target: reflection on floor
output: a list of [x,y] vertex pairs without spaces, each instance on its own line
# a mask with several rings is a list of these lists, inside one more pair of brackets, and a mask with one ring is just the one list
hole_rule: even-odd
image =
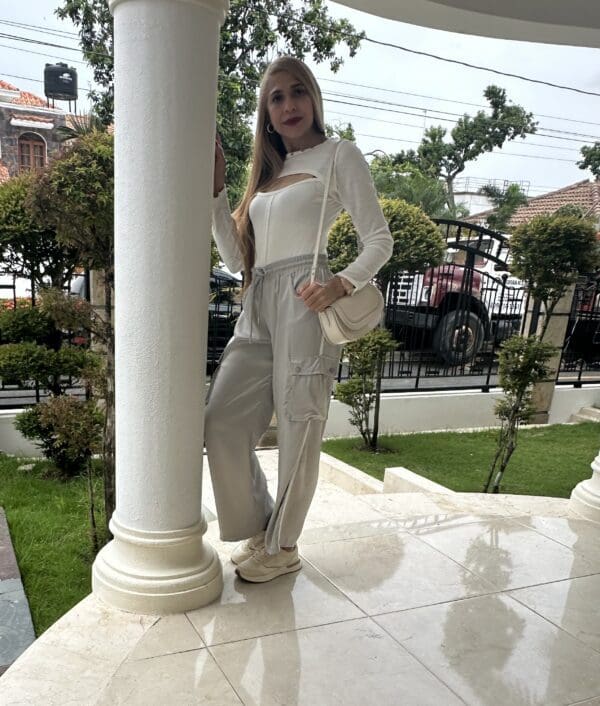
[[[566,501],[531,499],[536,515],[528,512],[523,501],[475,496],[426,496],[419,493],[354,495],[321,480],[301,542],[304,570],[258,586],[237,579],[227,558],[232,547],[219,540],[209,479],[205,472],[204,500],[209,521],[207,540],[221,553],[226,586],[219,600],[197,611],[160,618],[129,615],[101,606],[90,596],[66,616],[0,679],[0,703],[15,704],[173,705],[342,706],[450,706],[457,704],[492,706],[564,706],[575,704],[600,705],[600,526],[566,517]],[[259,452],[271,484],[275,480],[276,450]]]

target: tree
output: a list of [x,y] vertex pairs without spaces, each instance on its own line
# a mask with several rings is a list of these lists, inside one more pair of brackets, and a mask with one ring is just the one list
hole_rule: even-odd
[[[113,136],[105,132],[94,129],[71,141],[67,150],[48,167],[35,182],[29,199],[30,207],[39,220],[55,229],[59,242],[77,249],[81,263],[90,269],[102,272],[104,284],[104,322],[102,343],[106,354],[105,424],[103,445],[105,504],[107,521],[111,516],[115,506],[114,465],[115,454],[114,425],[114,334],[112,326],[114,271],[114,156]],[[53,311],[47,307],[48,312],[53,316]]]
[[0,185],[0,246],[2,250],[3,272],[30,279],[36,287],[51,285],[57,287],[63,287],[70,279],[75,268],[79,264],[79,256],[77,248],[57,241],[55,227],[36,217],[28,207],[28,197],[35,180],[35,175],[26,174],[9,180]]
[[532,386],[546,378],[549,372],[548,362],[555,352],[555,347],[541,341],[535,335],[527,338],[516,335],[502,343],[499,355],[499,381],[504,393],[504,398],[496,403],[495,412],[501,422],[496,451],[483,492],[488,492],[499,493],[500,485],[510,459],[516,447],[519,428],[520,424],[528,422],[534,414],[532,403]]
[[490,152],[497,147],[501,148],[504,143],[536,132],[537,124],[533,119],[533,115],[520,106],[509,104],[505,89],[490,84],[483,93],[490,106],[490,114],[480,111],[474,116],[464,115],[450,132],[451,140],[445,141],[447,130],[440,126],[433,126],[427,129],[418,149],[400,152],[392,158],[396,164],[401,165],[408,162],[416,166],[422,173],[435,178],[442,178],[446,185],[446,199],[450,210],[455,209],[454,182],[457,175],[464,171],[467,163],[476,159],[486,152]]
[[[379,403],[381,391],[382,367],[387,354],[396,349],[397,345],[388,331],[378,327],[361,338],[346,345],[344,351],[348,359],[352,377],[346,381],[337,384],[335,391],[335,398],[350,406],[350,423],[358,428],[366,447],[373,451],[378,451],[379,419]],[[371,411],[374,407],[373,423],[371,426]]]
[[423,173],[413,164],[398,164],[388,155],[374,157],[370,164],[370,169],[377,192],[380,198],[395,199],[401,199],[420,208],[430,217],[441,217],[445,214],[446,194],[443,182],[436,178]]
[[325,125],[326,137],[336,137],[354,142],[356,141],[355,131],[351,123],[344,124],[342,123],[338,123],[334,125],[330,124]]
[[596,142],[591,146],[585,145],[580,149],[583,159],[577,162],[577,166],[581,169],[589,169],[596,179],[600,179],[600,142]]
[[575,215],[540,215],[518,227],[511,238],[510,245],[512,256],[512,271],[515,276],[525,281],[532,296],[543,303],[545,311],[545,318],[539,338],[543,338],[553,312],[558,302],[581,273],[592,272],[600,263],[600,246],[596,238],[596,228],[592,222]]
[[[227,157],[227,181],[231,204],[237,204],[245,187],[247,163],[251,152],[252,135],[250,125],[256,106],[256,89],[265,67],[274,55],[285,53],[301,58],[310,55],[315,62],[328,61],[331,69],[337,71],[344,60],[335,54],[339,46],[345,45],[351,58],[355,54],[365,33],[357,33],[347,19],[331,19],[323,0],[231,0],[228,16],[221,30],[219,65],[219,95],[217,111],[217,125]],[[97,113],[106,125],[113,119],[113,22],[106,0],[65,0],[57,12],[58,17],[71,19],[79,29],[81,47],[86,59],[93,68],[95,81],[102,91],[90,93]]]
[[501,189],[491,184],[487,184],[478,191],[487,197],[492,203],[494,207],[494,211],[487,219],[487,224],[489,228],[504,233],[509,232],[509,222],[519,206],[527,204],[527,197],[518,184],[509,184],[506,189]]
[[[418,207],[399,200],[381,199],[380,203],[394,241],[394,246],[391,258],[378,272],[377,285],[385,295],[389,281],[398,271],[420,271],[430,266],[436,266],[442,262],[446,249],[446,243],[439,229]],[[335,222],[329,234],[328,250],[332,271],[338,272],[350,264],[358,256],[357,232],[349,214],[343,212]]]

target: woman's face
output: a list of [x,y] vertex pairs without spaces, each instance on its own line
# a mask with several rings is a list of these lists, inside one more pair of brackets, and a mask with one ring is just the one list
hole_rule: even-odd
[[285,140],[296,141],[313,132],[314,114],[313,104],[305,86],[297,79],[286,71],[276,72],[270,79],[267,89],[267,108],[269,119],[275,131]]

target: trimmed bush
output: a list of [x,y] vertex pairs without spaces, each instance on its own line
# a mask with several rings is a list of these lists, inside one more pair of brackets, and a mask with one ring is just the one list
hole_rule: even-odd
[[[394,247],[392,257],[380,270],[377,277],[380,289],[384,290],[393,275],[399,271],[421,271],[431,266],[436,266],[442,262],[446,249],[446,242],[438,227],[420,208],[398,199],[380,199],[380,203],[394,241]],[[329,233],[328,250],[332,272],[338,272],[348,266],[358,255],[357,233],[349,214],[344,212],[337,219]]]
[[103,417],[93,401],[81,401],[70,395],[62,395],[53,397],[18,415],[15,422],[15,426],[23,436],[35,442],[42,450],[45,457],[52,461],[63,476],[68,477],[78,475],[84,471],[87,461],[100,449],[103,424]]

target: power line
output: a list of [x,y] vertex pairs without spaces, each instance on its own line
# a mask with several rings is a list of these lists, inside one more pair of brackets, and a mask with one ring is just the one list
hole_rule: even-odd
[[10,20],[0,19],[0,24],[36,32],[43,34],[58,36],[71,37],[78,38],[78,34],[74,32],[70,32],[66,30],[61,30],[57,28],[53,28],[19,22]]
[[[329,98],[324,96],[324,102],[334,103],[356,107],[366,108],[372,110],[387,112],[415,117],[423,118],[423,114],[398,110],[391,108],[381,107],[359,103]],[[561,137],[554,135],[549,135],[545,133],[538,132],[537,134],[541,136],[556,140],[575,142],[580,145],[583,140],[566,137]],[[448,122],[455,125],[456,121],[448,118],[436,117],[435,121]],[[565,131],[555,131],[566,134],[579,134]],[[587,136],[591,139],[596,140],[600,140],[600,138],[592,136]],[[370,101],[370,99],[360,98],[360,100],[366,101]],[[388,103],[390,106],[396,104]]]
[[64,62],[81,64],[82,65],[87,65],[86,62],[78,60],[72,59],[67,59],[63,57],[48,54],[34,51],[27,49],[16,47],[10,45],[0,44],[0,47],[6,48],[17,51],[24,52],[29,54],[43,56],[43,57],[57,59]]
[[[453,99],[448,99],[443,97],[417,93],[381,87],[369,84],[364,84],[341,80],[318,77],[318,81],[338,83],[351,86],[404,95],[429,99],[433,100],[483,109],[489,108],[489,106]],[[536,117],[546,118],[556,120],[581,124],[586,124],[600,127],[600,123],[557,116],[548,115],[537,113]],[[426,108],[425,110],[434,110]]]
[[[365,35],[360,39],[376,45],[395,49],[408,53],[462,66],[476,70],[492,73],[499,75],[545,86],[591,96],[600,97],[600,93],[533,78],[484,66],[446,57],[428,52],[414,49],[398,44],[374,39]],[[317,28],[316,24],[295,18],[288,18],[288,20],[306,26]],[[358,36],[349,32],[338,31],[337,35],[341,37],[354,38]],[[58,48],[73,50],[73,48],[37,41],[39,43]],[[97,52],[92,52],[104,57],[112,59],[112,56]],[[277,16],[272,14],[269,16],[277,18]],[[27,41],[24,37],[20,39]]]
[[[515,156],[530,159],[540,159],[554,161],[566,162],[574,165],[574,160],[562,158],[546,157],[542,156],[530,155],[509,152],[495,151],[483,153],[495,156]],[[412,144],[420,144],[420,141],[411,140],[407,140],[400,138],[389,137],[380,135],[374,135],[362,133],[355,133],[357,136],[397,142],[404,142]]]
[[[342,113],[335,111],[328,111],[328,115],[338,115],[349,118],[356,118],[366,120],[394,125],[402,127],[406,127],[414,129],[423,130],[423,126],[415,125],[399,122],[383,120],[379,118],[375,118],[354,114]],[[556,146],[545,143],[538,143],[528,139],[520,144],[523,146],[527,147],[531,146],[542,147],[549,149],[568,151],[574,151],[574,148]]]
[[[43,80],[34,78],[11,74],[3,72],[0,72],[0,76],[5,76],[10,78],[29,81],[37,83],[44,84]],[[78,92],[84,91],[85,89],[78,87]]]
[[[529,77],[463,61],[446,57],[428,52],[417,50],[398,44],[374,39],[365,35],[359,39],[380,46],[391,48],[408,53],[462,66],[472,69],[491,73],[553,88],[591,96],[600,97],[600,93],[589,91],[571,86],[567,86]],[[297,18],[289,18],[289,21],[295,22],[302,25],[317,28],[318,26],[314,24]],[[354,39],[359,36],[349,32],[339,31],[335,33],[340,37],[345,37]]]

